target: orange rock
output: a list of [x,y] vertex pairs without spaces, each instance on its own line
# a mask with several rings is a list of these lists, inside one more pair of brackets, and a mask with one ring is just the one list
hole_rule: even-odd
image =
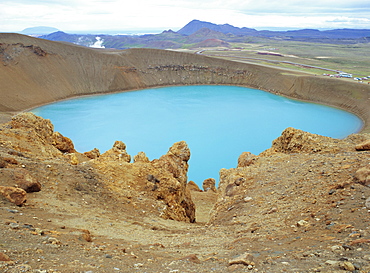
[[200,264],[201,262],[198,257],[194,254],[192,254],[190,255],[182,258],[179,260],[187,260],[193,263]]
[[210,191],[217,192],[217,190],[215,186],[216,181],[215,180],[214,178],[208,178],[203,181],[203,190],[206,192]]
[[245,253],[229,261],[229,266],[237,264],[247,265],[251,265],[254,266],[255,264],[253,255],[249,253]]
[[84,155],[91,159],[95,159],[99,157],[100,156],[100,152],[99,149],[95,148],[92,150],[84,153]]
[[202,191],[194,181],[189,181],[187,184],[187,188],[191,191],[193,191],[202,192]]
[[0,252],[0,261],[5,261],[3,262],[11,261],[11,258],[10,260],[9,256],[4,253]]
[[81,230],[83,231],[82,236],[83,239],[88,242],[92,242],[92,237],[90,232],[88,231],[90,230]]
[[370,243],[370,239],[362,238],[361,239],[357,239],[350,242],[349,245],[354,245],[366,243]]
[[249,152],[244,152],[239,156],[238,161],[238,163],[237,167],[246,167],[254,163],[255,162],[257,157],[253,154]]
[[20,188],[24,190],[28,193],[35,192],[39,192],[41,189],[41,185],[27,170],[19,168],[18,168],[14,170],[14,176],[16,185]]
[[52,135],[52,144],[59,150],[64,153],[74,153],[77,151],[75,151],[73,142],[67,137],[65,137],[61,134],[58,132],[54,132]]
[[8,187],[0,186],[0,193],[11,202],[19,206],[23,205],[26,201],[27,199],[26,195],[26,191],[22,189],[13,187]]
[[139,152],[138,154],[134,156],[134,162],[140,162],[149,163],[150,161],[149,159],[144,152]]
[[355,178],[356,179],[358,183],[365,185],[369,185],[370,183],[370,166],[365,166],[367,167],[360,168],[360,169],[356,171]]
[[368,141],[365,141],[355,146],[355,149],[359,151],[370,150],[370,140],[366,140]]

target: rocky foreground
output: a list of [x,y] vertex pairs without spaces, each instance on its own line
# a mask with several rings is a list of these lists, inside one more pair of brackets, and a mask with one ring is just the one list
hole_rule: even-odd
[[315,135],[291,128],[286,129],[273,143],[271,148],[257,156],[246,152],[240,155],[236,169],[220,169],[220,181],[217,190],[210,179],[204,182],[204,192],[186,179],[190,152],[185,142],[176,142],[162,158],[149,161],[144,152],[134,156],[127,155],[125,144],[120,141],[115,142],[110,150],[102,154],[96,149],[82,154],[75,151],[72,141],[54,130],[51,122],[29,113],[13,116],[11,121],[0,126],[0,227],[0,272],[346,272],[370,272],[370,262],[370,134],[357,134],[341,140]]

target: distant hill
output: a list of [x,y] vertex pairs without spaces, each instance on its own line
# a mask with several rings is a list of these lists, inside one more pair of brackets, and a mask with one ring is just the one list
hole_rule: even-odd
[[187,42],[190,43],[199,43],[206,40],[210,39],[225,40],[230,38],[233,36],[228,35],[218,31],[212,30],[208,28],[202,28],[187,36]]
[[257,30],[250,28],[245,27],[241,28],[235,27],[231,25],[227,24],[219,25],[208,22],[196,20],[193,20],[190,22],[178,31],[178,33],[185,35],[190,35],[196,32],[200,29],[205,28],[227,34],[228,33],[234,34],[237,35],[250,35],[254,34],[258,31]]
[[222,40],[216,39],[207,39],[195,45],[196,48],[203,47],[228,47],[230,46],[229,43],[226,42]]
[[44,26],[40,26],[38,27],[33,27],[27,28],[23,30],[20,32],[21,34],[30,35],[44,35],[49,34],[58,31],[60,31],[56,28]]
[[316,29],[303,29],[299,30],[277,31],[272,31],[264,30],[260,31],[250,28],[245,27],[241,28],[226,24],[221,25],[203,21],[197,20],[193,20],[179,30],[178,33],[185,35],[191,35],[196,32],[203,28],[205,28],[226,34],[261,37],[281,37],[297,39],[300,38],[315,39],[319,38],[326,39],[357,39],[366,37],[370,37],[370,29],[338,29],[321,31]]
[[176,32],[170,30],[166,30],[161,33],[155,34],[136,35],[78,34],[69,34],[61,31],[57,31],[39,37],[48,40],[68,42],[83,46],[94,47],[98,42],[101,47],[118,49],[139,48],[173,49],[182,48],[193,48],[196,46],[209,45],[210,41],[202,43],[207,40],[220,40],[224,45],[232,43],[244,43],[256,38],[314,42],[319,43],[344,44],[356,44],[370,41],[370,29],[339,29],[322,31],[315,29],[307,29],[284,31],[272,31],[264,30],[260,31],[250,28],[245,27],[241,28],[226,24],[219,25],[208,22],[193,20]]

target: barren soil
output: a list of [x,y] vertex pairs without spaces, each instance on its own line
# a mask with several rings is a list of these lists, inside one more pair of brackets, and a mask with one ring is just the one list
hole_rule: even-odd
[[[3,163],[0,172],[2,186],[14,186],[22,181],[19,175],[25,172],[42,185],[40,192],[27,193],[27,202],[18,207],[1,197],[1,247],[3,255],[1,266],[2,272],[248,272],[339,272],[349,268],[358,268],[359,272],[368,272],[370,255],[369,212],[370,180],[356,178],[358,169],[369,168],[370,150],[355,150],[356,145],[369,141],[370,135],[354,135],[345,140],[335,140],[288,128],[271,148],[260,155],[240,160],[238,168],[220,171],[221,180],[217,192],[192,191],[191,195],[196,207],[196,223],[163,219],[157,210],[164,202],[152,196],[154,188],[129,194],[130,185],[143,185],[139,177],[146,177],[145,168],[140,167],[142,163],[124,163],[118,159],[105,162],[103,155],[96,159],[89,159],[80,154],[61,153],[40,136],[45,128],[38,125],[36,131],[28,126],[16,128],[10,123],[4,125],[1,130],[0,157]],[[121,164],[124,168],[120,176],[113,169]],[[134,176],[137,164],[142,172]],[[79,162],[74,162],[73,154],[79,156]],[[117,183],[121,176],[125,180]]]

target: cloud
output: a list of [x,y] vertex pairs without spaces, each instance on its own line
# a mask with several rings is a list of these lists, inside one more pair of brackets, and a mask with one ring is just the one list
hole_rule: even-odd
[[132,1],[124,0],[2,0],[0,4],[0,31],[18,31],[28,27],[44,25],[67,31],[80,30],[109,30],[160,29],[178,29],[190,21],[196,19],[221,24],[227,23],[242,27],[267,27],[271,26],[309,28],[314,27],[332,28],[336,26],[370,28],[370,7],[367,0],[312,0],[308,1],[294,0],[257,0],[221,0],[181,0],[174,2],[170,0],[136,0]]

